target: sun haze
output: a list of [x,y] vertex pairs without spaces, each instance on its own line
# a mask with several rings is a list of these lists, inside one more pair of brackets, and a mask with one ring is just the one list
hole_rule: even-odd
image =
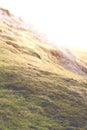
[[41,32],[45,33],[47,36],[49,40],[53,41],[57,44],[59,44],[64,46],[71,47],[69,46],[85,49],[87,49],[87,20],[86,16],[87,8],[87,1],[85,0],[72,0],[74,1],[66,0],[67,1],[63,0],[14,0],[16,1],[8,0],[0,0],[0,6],[6,8],[7,8],[13,12],[15,14],[22,17],[26,23],[31,23]]

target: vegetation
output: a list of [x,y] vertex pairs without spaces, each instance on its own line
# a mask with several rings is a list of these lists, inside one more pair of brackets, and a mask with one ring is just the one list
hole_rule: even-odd
[[[41,38],[32,32],[27,30],[19,30],[3,22],[0,24],[1,30],[5,30],[0,32],[0,130],[87,130],[87,82],[85,78],[67,69],[59,63],[52,54],[53,47],[46,42]],[[9,32],[10,29],[11,35]]]

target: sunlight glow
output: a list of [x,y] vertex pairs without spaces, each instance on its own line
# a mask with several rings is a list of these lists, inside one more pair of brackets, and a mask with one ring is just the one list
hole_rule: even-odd
[[9,0],[0,0],[0,6],[9,9],[18,16],[21,16],[24,20],[26,23],[30,23],[34,24],[37,29],[41,31],[39,32],[44,32],[47,36],[49,40],[53,41],[57,44],[61,44],[60,45],[76,47],[80,48],[87,49],[87,1],[85,0],[46,0],[13,0],[15,1]]

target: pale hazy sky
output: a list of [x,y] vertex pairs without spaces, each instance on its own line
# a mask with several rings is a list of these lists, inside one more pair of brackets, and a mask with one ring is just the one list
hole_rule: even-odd
[[46,33],[49,39],[56,42],[58,44],[70,46],[74,46],[87,49],[87,0],[0,0],[0,6],[3,7],[7,8],[14,12],[17,15],[22,17],[27,23],[29,22],[35,25],[38,30],[39,28],[40,32],[42,32]]

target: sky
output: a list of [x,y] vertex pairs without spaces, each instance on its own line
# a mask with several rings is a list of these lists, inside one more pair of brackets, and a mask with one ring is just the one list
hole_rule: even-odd
[[41,32],[47,35],[47,37],[49,40],[61,45],[65,46],[70,47],[70,46],[84,49],[87,49],[87,0],[0,0],[0,7],[3,7],[8,9],[12,11],[15,15],[20,16],[21,16],[23,20],[27,23],[30,23],[34,25],[36,29],[37,29]]

